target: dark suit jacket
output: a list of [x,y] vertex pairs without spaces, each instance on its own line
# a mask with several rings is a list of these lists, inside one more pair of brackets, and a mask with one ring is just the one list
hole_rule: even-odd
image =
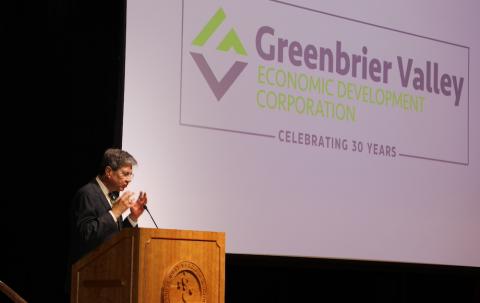
[[121,228],[132,227],[127,217],[121,224],[117,224],[109,212],[111,208],[109,203],[96,180],[94,179],[78,190],[72,201],[70,212],[70,253],[69,260],[70,266],[83,256],[108,239],[113,235],[119,232]]

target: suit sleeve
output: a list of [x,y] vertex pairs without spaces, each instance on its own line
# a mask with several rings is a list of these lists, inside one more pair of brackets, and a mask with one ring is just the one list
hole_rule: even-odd
[[114,220],[110,213],[106,210],[101,201],[84,192],[79,194],[76,202],[74,206],[74,218],[75,226],[80,243],[78,243],[85,246],[87,252],[103,242],[114,234],[118,232],[117,224]]
[[[122,224],[122,228],[131,228],[133,227],[128,218],[128,216],[123,220]],[[134,227],[138,227],[138,223],[137,225]]]

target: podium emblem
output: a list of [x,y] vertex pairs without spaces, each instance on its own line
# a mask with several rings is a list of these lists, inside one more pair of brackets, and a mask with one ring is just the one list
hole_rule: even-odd
[[195,263],[188,261],[181,261],[172,267],[164,279],[162,293],[162,303],[206,303],[207,290],[205,277],[199,267]]

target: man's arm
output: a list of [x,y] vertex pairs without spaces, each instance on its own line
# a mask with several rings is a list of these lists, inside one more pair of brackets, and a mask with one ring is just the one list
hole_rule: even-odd
[[100,201],[91,195],[84,193],[79,195],[75,204],[74,213],[73,215],[76,229],[80,245],[84,245],[90,250],[100,244],[106,239],[117,232],[118,232],[118,228],[117,224],[112,216],[105,208],[102,201]]

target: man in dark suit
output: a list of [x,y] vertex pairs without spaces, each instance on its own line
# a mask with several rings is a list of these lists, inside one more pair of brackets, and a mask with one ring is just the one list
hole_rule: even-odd
[[[133,178],[133,167],[138,164],[134,157],[127,152],[119,149],[108,149],[104,153],[98,174],[95,178],[78,190],[72,201],[70,215],[70,266],[83,256],[118,232],[123,228],[136,227],[138,218],[142,215],[147,199],[147,194],[141,191],[135,202],[133,198],[134,192],[124,191]],[[123,219],[122,214],[129,209],[131,213]],[[119,197],[119,192],[124,193]]]

